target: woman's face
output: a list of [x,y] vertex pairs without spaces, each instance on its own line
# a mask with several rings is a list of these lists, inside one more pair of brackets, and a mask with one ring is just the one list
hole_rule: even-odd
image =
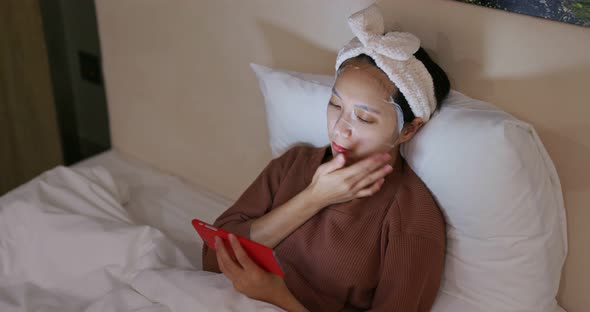
[[328,130],[333,156],[342,153],[346,156],[347,164],[353,163],[377,152],[390,152],[398,138],[397,114],[394,104],[390,103],[391,96],[396,91],[396,87],[383,72],[373,65],[360,61],[353,60],[342,68],[336,80],[327,110],[327,118]]

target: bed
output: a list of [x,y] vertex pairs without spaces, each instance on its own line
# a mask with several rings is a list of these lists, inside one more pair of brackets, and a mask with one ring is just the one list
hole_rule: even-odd
[[[330,1],[278,1],[272,6],[266,1],[238,2],[233,1],[181,2],[174,6],[156,1],[96,1],[114,150],[69,168],[55,168],[0,199],[0,207],[11,207],[10,222],[0,215],[0,255],[16,245],[31,247],[2,262],[3,272],[12,272],[14,277],[0,276],[0,311],[110,311],[133,310],[142,311],[273,310],[277,309],[236,294],[223,276],[200,273],[200,242],[190,226],[192,217],[210,221],[235,200],[272,157],[264,101],[248,63],[253,62],[300,72],[332,74],[336,52],[351,36],[343,17],[373,1],[343,0],[336,6]],[[455,90],[495,104],[507,112],[534,125],[558,171],[567,210],[567,255],[557,301],[568,312],[588,311],[590,286],[588,238],[589,159],[586,85],[590,66],[590,33],[588,29],[462,4],[458,1],[383,1],[379,1],[387,11],[387,19],[401,28],[416,33],[450,75]],[[93,258],[110,254],[95,245],[83,243],[85,236],[66,235],[79,252],[61,253],[58,245],[32,245],[30,228],[16,226],[20,224],[47,225],[35,233],[59,239],[63,233],[80,235],[92,228],[97,244],[106,241],[119,248],[115,258],[92,262]],[[69,223],[37,222],[37,215],[70,217]],[[121,252],[124,242],[141,248],[126,255]],[[65,278],[71,270],[84,273],[85,279]],[[555,104],[559,102],[562,115],[556,114]],[[34,257],[40,254],[48,255],[41,260]],[[34,248],[47,248],[42,254]]]
[[211,221],[231,204],[230,200],[201,188],[190,186],[177,177],[162,173],[138,161],[125,157],[114,151],[109,151],[70,167],[58,167],[44,173],[31,181],[0,198],[0,263],[2,267],[0,278],[0,311],[209,311],[281,311],[271,305],[250,299],[233,290],[231,283],[222,275],[200,271],[202,242],[195,233],[190,223],[192,218]]

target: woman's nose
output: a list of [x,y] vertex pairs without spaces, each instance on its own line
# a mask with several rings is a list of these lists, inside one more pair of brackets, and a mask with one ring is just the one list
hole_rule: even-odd
[[351,136],[353,128],[351,123],[344,118],[339,118],[336,122],[334,126],[334,133],[338,136],[345,138],[347,138]]

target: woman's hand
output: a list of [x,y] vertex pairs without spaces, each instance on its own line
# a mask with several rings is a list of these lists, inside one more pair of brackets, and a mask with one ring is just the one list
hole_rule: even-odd
[[380,189],[384,182],[384,177],[393,171],[392,167],[386,163],[392,158],[388,153],[382,153],[371,156],[348,167],[343,168],[346,161],[343,154],[339,154],[330,161],[318,167],[310,184],[307,189],[313,201],[319,203],[324,207],[333,204],[345,202],[358,198],[370,196],[374,194]]
[[250,258],[234,235],[230,234],[229,239],[235,256],[235,260],[233,259],[222,240],[218,237],[215,238],[215,242],[218,264],[220,269],[232,282],[235,289],[241,293],[253,299],[268,302],[289,311],[306,311],[304,307],[297,301],[287,287],[283,279],[276,275],[265,271],[261,268]]

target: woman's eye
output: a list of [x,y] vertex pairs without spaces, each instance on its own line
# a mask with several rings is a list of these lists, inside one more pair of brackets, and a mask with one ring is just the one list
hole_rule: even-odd
[[375,122],[367,120],[366,120],[360,117],[356,117],[362,122],[364,123],[371,124]]
[[363,123],[369,124],[373,124],[375,121],[367,114],[363,111],[357,110],[355,110],[355,117]]
[[331,106],[335,108],[340,109],[341,107],[339,105],[335,104],[334,103],[330,101],[329,104]]

